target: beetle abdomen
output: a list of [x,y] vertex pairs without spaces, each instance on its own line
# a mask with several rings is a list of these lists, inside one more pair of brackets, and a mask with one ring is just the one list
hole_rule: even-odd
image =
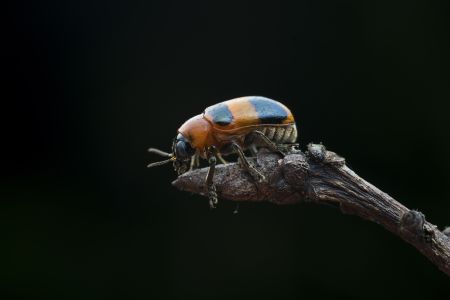
[[292,125],[284,126],[268,126],[262,127],[258,129],[260,131],[272,141],[277,144],[294,143],[296,142],[297,138],[297,129],[295,124],[290,124]]

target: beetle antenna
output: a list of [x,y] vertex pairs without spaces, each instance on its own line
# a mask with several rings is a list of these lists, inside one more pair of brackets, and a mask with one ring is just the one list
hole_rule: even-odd
[[158,162],[151,163],[147,165],[147,168],[149,168],[163,165],[168,163],[174,160],[175,159],[172,158]]
[[167,153],[167,152],[154,148],[150,148],[149,147],[148,152],[152,153],[165,157],[171,157],[174,155],[170,153]]

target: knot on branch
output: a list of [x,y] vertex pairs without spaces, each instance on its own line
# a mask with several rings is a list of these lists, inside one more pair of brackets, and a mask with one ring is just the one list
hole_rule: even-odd
[[448,237],[450,238],[450,227],[446,227],[442,232]]
[[309,158],[316,162],[324,162],[324,161],[326,157],[326,149],[324,145],[320,144],[313,144],[311,143],[307,145],[307,151],[306,153]]
[[328,164],[333,165],[339,167],[345,165],[345,159],[336,154],[335,152],[327,151],[325,146],[321,144],[313,144],[311,143],[307,145],[307,150],[306,154],[308,158],[315,162],[324,164]]
[[423,227],[425,222],[425,218],[424,214],[418,211],[414,210],[410,210],[405,213],[402,216],[400,220],[400,230],[408,230],[414,232],[423,232]]
[[424,223],[425,225],[425,218],[424,214],[418,211],[414,210],[410,210],[405,213],[401,217],[399,226],[400,231],[408,231],[412,233],[417,237],[421,237],[422,238],[426,240],[424,241],[429,241],[430,237],[425,230]]
[[309,165],[304,156],[296,154],[288,155],[283,159],[281,164],[283,172],[284,177],[288,184],[293,187],[304,196],[308,186]]

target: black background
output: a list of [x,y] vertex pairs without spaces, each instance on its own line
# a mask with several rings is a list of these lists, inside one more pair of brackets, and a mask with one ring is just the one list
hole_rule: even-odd
[[7,32],[3,39],[6,86],[3,92],[4,113],[0,220],[1,234],[0,291],[3,299],[27,298],[88,299],[119,299],[254,298],[313,299],[322,298],[371,299],[390,298],[429,299],[449,296],[450,284],[447,277],[409,245],[377,225],[351,216],[344,216],[336,209],[306,204],[283,207],[269,204],[242,204],[239,215],[233,215],[234,204],[222,201],[218,209],[210,212],[205,198],[176,191],[170,183],[176,177],[170,166],[146,170],[145,165],[160,158],[145,153],[149,145],[168,150],[180,124],[213,103],[244,95],[262,95],[282,101],[293,110],[298,123],[302,148],[309,142],[323,142],[328,148],[344,156],[356,172],[409,207],[422,210],[428,219],[442,228],[450,223],[449,183],[450,153],[448,109],[450,70],[449,1],[308,1],[289,2],[169,1],[53,1],[19,2],[8,10]]

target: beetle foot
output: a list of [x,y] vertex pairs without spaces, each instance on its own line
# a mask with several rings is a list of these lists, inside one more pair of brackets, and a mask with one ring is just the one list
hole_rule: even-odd
[[299,149],[299,145],[298,143],[295,143],[291,144],[281,144],[277,145],[277,148],[280,153],[284,156],[291,154],[295,154],[301,152]]
[[251,165],[249,165],[247,169],[247,170],[253,178],[253,179],[259,183],[263,183],[267,181],[265,176],[253,166]]
[[215,209],[217,206],[218,202],[218,198],[217,194],[216,187],[215,185],[212,185],[208,187],[208,193],[209,205],[210,209]]
[[238,164],[248,172],[256,182],[261,183],[267,182],[266,181],[266,179],[264,175],[255,168],[252,164],[253,163],[246,160],[244,162],[243,160],[239,158],[238,160]]

